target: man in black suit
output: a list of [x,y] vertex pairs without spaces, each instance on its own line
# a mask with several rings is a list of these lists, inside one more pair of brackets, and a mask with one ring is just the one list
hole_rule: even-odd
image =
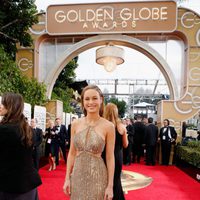
[[[68,142],[68,137],[67,130],[65,125],[61,124],[61,120],[60,118],[56,118],[55,122],[56,126],[55,125],[56,134],[58,134],[58,144],[60,149],[61,149],[65,163],[66,163],[67,160],[66,155],[66,146]],[[56,165],[59,165],[59,148],[57,153],[56,151]]]
[[42,142],[43,135],[42,133],[42,129],[41,129],[37,127],[36,128],[37,122],[37,120],[35,119],[31,119],[31,125],[33,133],[33,152],[32,157],[33,155],[33,161],[34,167],[38,170],[39,170],[39,166],[40,152],[40,145]]
[[155,165],[156,161],[156,147],[158,139],[158,127],[153,124],[153,119],[154,118],[150,117],[148,119],[148,124],[146,126],[145,133],[144,142],[146,146],[146,165]]
[[138,114],[137,119],[133,126],[134,128],[135,134],[134,132],[134,137],[133,154],[133,161],[139,163],[141,158],[144,154],[143,143],[144,145],[144,138],[146,126],[144,125],[142,121],[142,117],[139,115]]
[[159,137],[161,142],[161,146],[162,160],[162,165],[169,165],[169,161],[171,149],[171,146],[173,143],[174,145],[177,137],[177,134],[174,128],[174,127],[169,126],[169,124],[170,124],[168,119],[165,119],[163,122],[164,125],[165,126],[160,129],[160,133]]

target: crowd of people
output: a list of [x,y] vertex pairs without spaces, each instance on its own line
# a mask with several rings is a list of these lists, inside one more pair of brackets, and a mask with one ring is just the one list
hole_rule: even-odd
[[39,163],[41,155],[41,149],[40,145],[41,145],[44,138],[45,142],[45,149],[44,156],[48,158],[49,166],[49,171],[55,170],[57,165],[59,165],[60,156],[61,157],[62,157],[66,163],[67,157],[66,159],[67,149],[67,144],[69,143],[69,139],[67,129],[65,125],[61,124],[61,120],[60,118],[56,118],[54,122],[54,120],[48,120],[48,124],[46,129],[44,133],[43,133],[42,129],[38,128],[37,125],[37,119],[32,118],[30,124],[32,129],[33,135],[33,154],[32,152],[33,158],[33,162],[34,166],[38,171],[39,169]]
[[80,199],[84,200],[95,199],[101,200],[106,199],[121,200],[125,199],[121,181],[122,166],[140,162],[143,156],[146,165],[156,165],[157,147],[159,142],[161,149],[161,165],[169,165],[171,147],[175,144],[177,138],[177,134],[174,128],[170,124],[169,119],[164,119],[163,126],[159,130],[156,124],[151,117],[144,119],[139,115],[134,119],[120,119],[117,106],[113,103],[109,103],[104,107],[104,98],[100,89],[94,85],[89,85],[83,89],[81,96],[81,103],[84,115],[83,117],[77,119],[73,117],[72,122],[68,127],[61,123],[61,119],[49,120],[48,125],[44,133],[37,126],[37,119],[31,119],[30,126],[23,112],[24,101],[21,95],[13,93],[5,93],[2,97],[2,101],[0,107],[0,114],[3,118],[0,122],[0,163],[0,199],[38,200],[37,187],[42,184],[41,179],[38,173],[40,157],[40,146],[43,140],[45,141],[45,155],[48,159],[49,165],[49,171],[56,170],[56,166],[59,165],[60,154],[67,165],[65,181],[64,180],[63,190],[65,194],[70,195],[70,200],[75,200]]
[[57,165],[59,165],[60,151],[61,149],[63,160],[64,158],[64,160],[66,164],[66,160],[67,144],[69,143],[69,139],[66,127],[64,124],[61,124],[61,119],[56,117],[55,122],[53,120],[49,120],[48,122],[48,126],[45,131],[44,136],[43,136],[45,140],[45,156],[48,157],[49,165],[49,171],[55,170]]
[[169,165],[169,161],[171,149],[171,146],[176,143],[175,142],[177,138],[177,134],[174,128],[169,124],[169,120],[165,119],[163,122],[164,126],[159,130],[155,122],[153,122],[153,118],[149,117],[148,119],[144,118],[143,118],[139,115],[134,119],[132,120],[128,118],[124,120],[123,121],[126,127],[127,131],[129,144],[127,149],[124,149],[124,164],[127,165],[131,165],[131,163],[140,163],[141,159],[143,156],[146,163],[146,165],[150,165],[154,166],[156,163],[156,156],[158,144],[162,145],[161,146],[162,159],[161,162],[162,165]]

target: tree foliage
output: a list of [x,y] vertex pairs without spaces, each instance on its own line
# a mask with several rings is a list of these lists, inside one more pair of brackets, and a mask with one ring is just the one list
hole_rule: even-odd
[[38,22],[37,15],[36,17],[37,10],[35,4],[34,5],[35,0],[1,0],[0,13],[0,42],[3,46],[5,51],[14,59],[15,57],[16,49],[17,51],[16,44],[18,43],[22,46],[26,47],[27,46],[31,46],[32,42],[32,38],[28,32],[29,27],[30,27]]
[[30,103],[32,106],[37,105],[43,105],[46,100],[46,87],[43,83],[38,83],[36,79],[30,79],[26,77],[22,76],[21,71],[17,67],[15,62],[5,53],[4,49],[0,46],[0,81],[1,79],[0,86],[0,95],[5,92],[12,92],[19,93],[23,96],[26,103]]
[[69,88],[69,84],[73,83],[76,76],[75,71],[78,65],[77,63],[78,59],[78,57],[75,57],[75,58],[71,60],[61,72],[58,77],[55,83],[52,94],[52,99],[57,99],[62,101],[63,103],[63,108],[64,112],[72,112],[74,111],[70,104],[73,98],[73,89]]
[[57,87],[64,89],[67,87],[68,87],[69,84],[73,83],[76,76],[75,71],[74,71],[77,67],[78,66],[77,61],[78,61],[78,57],[76,57],[70,61],[63,69],[59,75],[55,83],[54,88],[59,88]]
[[122,118],[124,117],[126,110],[126,102],[124,100],[120,101],[116,98],[115,97],[111,97],[108,101],[109,102],[114,103],[118,108],[119,117]]

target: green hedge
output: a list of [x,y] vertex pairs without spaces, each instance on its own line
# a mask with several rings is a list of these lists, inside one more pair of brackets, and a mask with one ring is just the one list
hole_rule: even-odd
[[184,145],[178,145],[177,148],[176,154],[178,158],[179,158],[192,165],[198,167],[196,168],[200,168],[200,141],[190,141],[186,144],[188,145],[182,146]]

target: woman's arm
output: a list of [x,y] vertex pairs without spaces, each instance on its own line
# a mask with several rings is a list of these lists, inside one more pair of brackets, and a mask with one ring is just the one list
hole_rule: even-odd
[[122,139],[123,147],[126,148],[128,147],[128,143],[127,132],[126,127],[122,124],[119,125],[123,128],[121,128],[122,130],[123,135],[122,133]]
[[108,184],[105,193],[105,197],[107,196],[108,200],[109,199],[113,197],[113,185],[114,173],[115,167],[114,154],[115,136],[115,129],[113,124],[109,124],[109,126],[107,130],[106,137],[106,159],[108,174]]
[[120,121],[117,125],[117,129],[118,131],[122,136],[122,143],[124,148],[127,148],[128,147],[128,143],[127,132],[126,127],[124,125],[124,123],[123,125]]
[[76,152],[73,141],[75,130],[75,122],[73,122],[71,126],[71,143],[68,155],[67,161],[66,174],[65,181],[63,186],[63,190],[65,194],[70,194],[70,176],[72,172],[74,164],[75,156],[76,156]]

